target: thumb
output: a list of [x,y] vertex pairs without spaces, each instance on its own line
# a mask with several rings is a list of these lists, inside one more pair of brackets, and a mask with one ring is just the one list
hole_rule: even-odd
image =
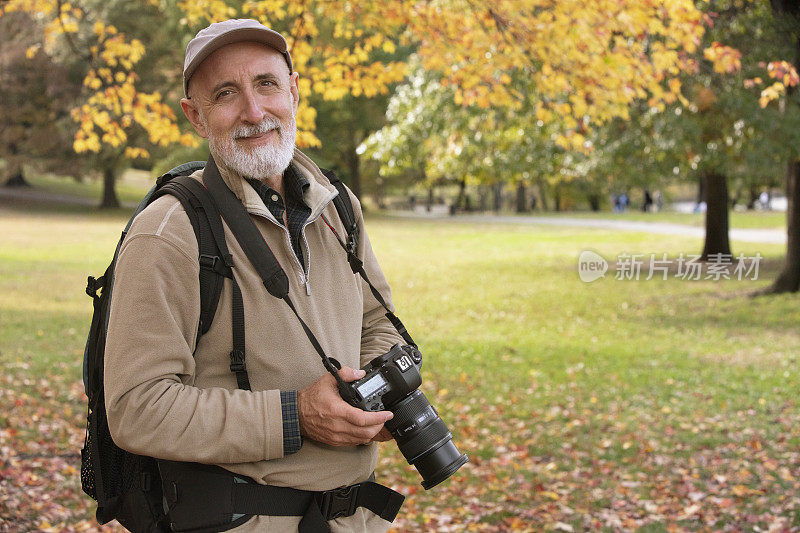
[[355,369],[348,367],[343,366],[338,372],[341,379],[347,382],[351,382],[361,378],[367,373],[361,369]]

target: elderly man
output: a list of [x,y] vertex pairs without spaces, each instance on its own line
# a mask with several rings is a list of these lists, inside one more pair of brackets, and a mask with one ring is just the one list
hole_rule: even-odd
[[[249,390],[241,390],[228,358],[232,342],[232,286],[226,279],[210,330],[199,337],[198,243],[187,215],[176,198],[164,195],[137,216],[118,254],[105,357],[105,389],[109,427],[116,443],[125,450],[159,459],[167,515],[174,531],[386,531],[403,498],[370,480],[377,460],[377,441],[390,438],[383,425],[393,414],[361,411],[343,401],[296,315],[282,301],[270,295],[227,224],[224,229],[243,303]],[[289,278],[289,294],[298,312],[327,354],[341,362],[340,379],[350,382],[365,375],[359,367],[403,340],[363,281],[353,273],[331,227],[344,231],[332,202],[337,192],[317,166],[294,146],[299,87],[284,37],[253,20],[230,20],[205,27],[188,45],[185,58],[183,111],[199,135],[208,139],[212,158],[225,184],[241,203]],[[378,292],[391,307],[389,289],[365,235],[359,202],[351,197],[361,237],[357,253]],[[202,170],[191,176],[202,181]]]

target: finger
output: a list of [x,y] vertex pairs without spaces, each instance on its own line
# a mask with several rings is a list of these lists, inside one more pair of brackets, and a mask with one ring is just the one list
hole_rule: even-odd
[[376,436],[380,433],[384,426],[382,424],[370,426],[355,426],[342,421],[339,421],[332,425],[331,440],[336,445],[352,445],[365,444],[374,440]]
[[382,425],[393,417],[392,413],[388,411],[382,411],[374,412],[366,411],[350,406],[352,408],[343,410],[343,418],[352,425],[364,427],[378,425]]
[[341,379],[347,382],[351,382],[361,378],[367,373],[361,369],[355,369],[348,367],[342,367],[338,372]]

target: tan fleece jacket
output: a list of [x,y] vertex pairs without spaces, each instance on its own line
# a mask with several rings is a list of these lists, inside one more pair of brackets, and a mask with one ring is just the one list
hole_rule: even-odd
[[[321,377],[327,371],[287,304],[269,295],[226,224],[226,242],[234,258],[234,274],[243,294],[246,329],[246,360],[252,391],[238,390],[235,376],[229,369],[232,340],[230,281],[226,280],[212,326],[195,346],[200,312],[198,245],[188,217],[176,199],[165,195],[137,216],[120,250],[116,270],[105,357],[105,390],[109,426],[116,444],[129,451],[158,458],[220,465],[262,483],[311,490],[326,490],[367,480],[377,462],[377,444],[336,448],[306,438],[299,452],[284,457],[280,397],[279,390],[301,390]],[[351,272],[344,252],[320,216],[324,215],[341,236],[346,234],[332,202],[337,192],[307,156],[296,150],[293,162],[311,183],[303,199],[313,211],[304,230],[307,273],[303,270],[292,249],[287,229],[276,221],[254,189],[240,177],[220,166],[223,179],[243,204],[290,279],[290,297],[328,355],[355,369],[402,340],[361,278]],[[389,287],[377,263],[365,231],[359,201],[350,194],[361,235],[358,253],[371,280],[391,307]],[[330,521],[333,531],[385,531],[390,524],[360,507],[355,515]],[[256,517],[234,531],[288,531],[295,529],[300,517]]]

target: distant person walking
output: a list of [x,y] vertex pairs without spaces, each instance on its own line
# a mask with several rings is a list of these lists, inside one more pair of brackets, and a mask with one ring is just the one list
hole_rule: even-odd
[[644,190],[644,200],[641,209],[643,212],[647,212],[651,210],[653,204],[653,200],[648,190]]
[[759,202],[761,206],[762,210],[771,210],[770,199],[770,195],[768,191],[765,190],[761,192],[759,198]]

